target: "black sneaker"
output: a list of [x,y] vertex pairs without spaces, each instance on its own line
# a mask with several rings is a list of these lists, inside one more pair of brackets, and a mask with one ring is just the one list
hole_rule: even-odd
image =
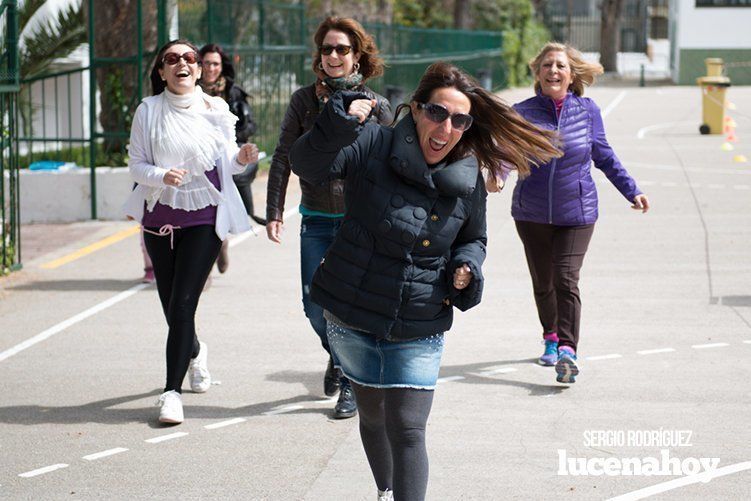
[[326,371],[324,377],[324,391],[325,395],[330,397],[335,395],[339,391],[340,385],[340,373],[334,366],[333,360],[330,356],[328,363]]
[[351,386],[348,382],[345,384],[341,384],[340,394],[336,405],[334,409],[334,419],[340,419],[351,418],[357,414],[357,408],[354,394]]

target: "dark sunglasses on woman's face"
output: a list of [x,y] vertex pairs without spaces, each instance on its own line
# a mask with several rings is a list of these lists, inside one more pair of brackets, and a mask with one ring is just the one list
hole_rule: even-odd
[[178,63],[181,58],[188,64],[195,64],[198,60],[198,54],[194,51],[189,51],[182,54],[172,53],[165,54],[162,60],[164,64],[172,66]]
[[473,118],[471,115],[462,113],[449,113],[448,109],[442,105],[434,103],[418,103],[417,107],[425,111],[427,118],[436,123],[441,123],[450,118],[451,122],[452,128],[462,132],[469,129],[473,122]]
[[327,56],[331,55],[335,50],[339,56],[344,56],[350,53],[352,46],[340,44],[335,46],[326,44],[328,45],[323,45],[319,47],[320,54]]

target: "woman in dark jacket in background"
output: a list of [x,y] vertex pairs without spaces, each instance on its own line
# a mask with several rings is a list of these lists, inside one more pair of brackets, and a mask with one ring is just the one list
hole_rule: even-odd
[[543,365],[555,365],[558,383],[574,383],[579,372],[576,361],[581,305],[578,286],[579,274],[598,215],[598,204],[595,183],[591,175],[591,164],[600,169],[635,209],[647,212],[650,203],[617,158],[606,138],[600,110],[591,99],[583,97],[584,87],[593,83],[596,75],[603,72],[601,65],[585,62],[578,51],[567,45],[549,42],[529,64],[535,78],[536,96],[513,106],[523,117],[542,128],[558,131],[563,143],[564,156],[534,170],[530,176],[517,182],[513,195],[512,214],[524,248],[533,283],[534,295],[545,342],[545,351],[538,361]]
[[[228,103],[230,111],[238,118],[235,128],[237,145],[246,144],[257,128],[252,111],[248,103],[248,94],[239,86],[235,82],[235,72],[234,67],[222,47],[216,44],[207,44],[200,49],[199,53],[203,62],[203,73],[199,83],[205,93],[211,96],[218,96],[222,98]],[[258,162],[253,162],[242,172],[233,176],[233,180],[238,189],[247,213],[255,222],[261,225],[265,225],[267,221],[255,215],[252,195],[251,184],[255,178],[258,170]],[[228,241],[224,241],[217,262],[220,273],[224,273],[228,266]]]
[[336,178],[345,180],[346,212],[340,230],[315,275],[311,295],[325,310],[330,345],[343,373],[353,382],[359,414],[361,439],[381,498],[414,501],[425,499],[429,468],[424,436],[443,349],[443,333],[451,328],[454,306],[464,311],[480,303],[483,286],[482,266],[486,251],[486,192],[480,170],[484,168],[496,173],[503,161],[517,167],[522,175],[529,173],[529,162],[549,160],[558,153],[550,141],[554,134],[531,126],[508,106],[454,66],[437,62],[426,70],[409,105],[400,105],[396,113],[407,107],[410,112],[393,128],[364,123],[376,102],[363,93],[334,93],[311,130],[295,143],[291,154],[293,171],[312,184]]
[[[320,110],[334,91],[342,89],[363,92],[377,101],[372,118],[382,124],[389,124],[394,116],[388,101],[365,86],[366,80],[383,74],[383,62],[373,39],[356,20],[346,18],[329,17],[320,24],[314,36],[315,50],[313,57],[313,70],[317,77],[316,82],[300,89],[293,94],[282,124],[280,137],[271,164],[267,188],[267,235],[272,242],[281,243],[285,201],[290,172],[288,153],[294,141],[311,128]],[[346,380],[336,371],[326,335],[326,322],[321,308],[310,300],[310,288],[313,274],[333,240],[342,222],[344,210],[344,184],[340,179],[319,185],[301,180],[302,199],[298,209],[302,216],[300,238],[302,297],[305,314],[329,356],[329,362],[324,377],[324,393],[331,397],[339,390],[339,398],[334,411],[334,418],[348,418],[355,415],[356,409],[351,388]]]

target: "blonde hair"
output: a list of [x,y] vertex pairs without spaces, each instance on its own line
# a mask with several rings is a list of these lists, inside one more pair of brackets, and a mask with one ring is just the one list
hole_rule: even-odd
[[535,78],[535,82],[534,87],[536,92],[540,92],[541,88],[539,80],[539,74],[544,57],[550,52],[564,52],[569,60],[569,65],[571,69],[571,83],[568,89],[578,96],[583,96],[585,85],[589,86],[593,85],[596,76],[601,75],[604,71],[602,65],[585,61],[582,55],[578,50],[567,44],[552,42],[548,42],[534,58],[529,62],[529,66]]

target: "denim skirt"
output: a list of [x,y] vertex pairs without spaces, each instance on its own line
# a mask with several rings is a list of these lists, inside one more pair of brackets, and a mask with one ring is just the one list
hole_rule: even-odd
[[391,341],[384,339],[379,340],[369,334],[341,326],[328,320],[327,331],[329,345],[333,353],[336,365],[348,379],[363,386],[382,388],[408,388],[434,390],[437,381],[444,344],[443,332],[428,337],[404,341]]

